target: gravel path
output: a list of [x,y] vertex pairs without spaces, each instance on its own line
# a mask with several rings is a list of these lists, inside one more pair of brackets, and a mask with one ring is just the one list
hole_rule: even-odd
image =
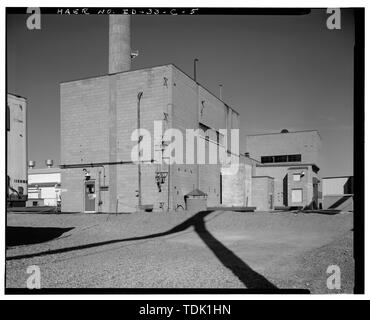
[[16,232],[36,227],[63,228],[57,238],[41,243],[31,243],[33,239],[8,247],[6,267],[6,287],[25,287],[27,277],[26,268],[31,265],[39,265],[41,272],[41,287],[46,288],[186,288],[250,288],[275,286],[281,288],[307,288],[314,292],[328,292],[326,288],[326,266],[338,262],[342,265],[343,289],[339,292],[350,292],[353,286],[352,239],[350,235],[352,227],[352,213],[346,213],[337,215],[277,213],[244,213],[216,211],[202,216],[187,212],[169,213],[139,213],[123,215],[97,215],[7,214],[7,224]]

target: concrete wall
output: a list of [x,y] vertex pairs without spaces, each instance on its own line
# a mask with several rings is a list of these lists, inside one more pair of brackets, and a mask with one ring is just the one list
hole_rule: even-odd
[[[24,195],[28,194],[27,193],[27,139],[27,104],[26,99],[21,97],[10,94],[7,94],[7,102],[9,117],[10,131],[7,131],[7,175],[10,179],[10,186],[19,192],[19,188],[23,188]],[[6,191],[12,193],[12,191],[8,190]]]
[[269,176],[274,178],[274,205],[277,206],[284,206],[284,178],[288,179],[287,178],[287,167],[281,166],[276,166],[266,167],[256,165],[256,171],[255,175],[258,176]]
[[330,195],[335,195],[352,194],[353,192],[353,176],[348,176],[344,177],[336,177],[322,178],[323,190],[323,196]]
[[[174,128],[180,129],[185,137],[186,129],[199,129],[199,122],[215,131],[222,129],[239,128],[239,115],[227,105],[198,84],[177,68],[172,65],[173,73],[173,119],[172,123]],[[184,196],[195,188],[199,188],[203,192],[207,193],[208,197],[207,206],[216,206],[220,205],[221,198],[220,191],[220,184],[221,164],[209,164],[209,159],[208,157],[210,144],[214,144],[214,141],[205,141],[206,157],[206,164],[200,165],[198,169],[196,165],[174,166],[173,183],[171,187],[173,191],[172,198],[175,207],[178,205],[184,205]],[[225,142],[218,147],[224,147],[227,141],[223,141]],[[197,153],[195,149],[194,156],[196,161]],[[227,189],[223,187],[222,191],[227,193]],[[199,179],[197,171],[199,169]]]
[[31,171],[28,175],[28,182],[29,184],[46,183],[54,183],[56,184],[61,182],[61,173],[59,172],[43,173],[37,174],[33,174],[31,169]]
[[[314,179],[320,181],[318,174],[313,171],[311,166],[293,166],[289,165],[264,165],[256,165],[256,175],[261,176],[269,176],[274,178],[274,205],[278,207],[283,206],[301,206],[305,207],[310,205],[314,199],[313,185]],[[302,189],[302,202],[298,203],[292,201],[292,189]],[[321,182],[318,185],[318,194],[317,205],[322,202],[321,195]],[[298,173],[304,173],[300,181],[293,181],[293,175]]]
[[[214,130],[238,127],[238,114],[174,66],[168,65],[88,79],[74,81],[61,84],[61,164],[85,164],[101,162],[131,161],[131,151],[137,142],[131,141],[131,134],[137,127],[138,93],[142,92],[140,103],[140,123],[154,138],[154,120],[159,121],[164,131],[169,128],[176,128],[181,130],[185,138],[185,129],[198,129],[200,122]],[[153,204],[155,210],[163,210],[167,208],[168,198],[168,190],[170,190],[170,208],[175,208],[179,205],[185,207],[184,196],[197,187],[208,194],[208,206],[220,205],[220,178],[221,164],[208,164],[197,166],[193,164],[174,164],[170,166],[170,172],[159,192],[155,177],[158,171],[169,173],[168,164],[155,163],[141,166],[142,204]],[[88,168],[92,179],[96,181],[97,192],[102,202],[99,211],[106,212],[115,212],[118,199],[118,212],[136,210],[138,202],[137,192],[138,188],[138,165],[130,165],[113,165],[105,166],[105,179],[103,168]],[[62,169],[62,186],[64,190],[62,197],[62,211],[83,211],[84,173],[79,169]],[[161,157],[161,141],[155,141],[152,147],[151,158]],[[99,192],[99,181],[102,186],[104,178],[108,191]],[[207,141],[206,152],[209,146]]]
[[252,206],[256,206],[256,211],[268,211],[273,209],[274,205],[274,182],[272,177],[264,176],[252,176]]
[[317,131],[299,131],[301,132],[280,133],[272,134],[250,135],[246,136],[246,150],[249,152],[251,157],[260,161],[262,156],[284,155],[295,154],[302,154],[302,163],[311,163],[318,164],[319,160],[319,153],[321,146],[321,139]]
[[[75,81],[61,84],[61,164],[70,164],[127,161],[131,161],[131,151],[137,142],[131,140],[131,134],[137,127],[137,116],[138,92],[143,93],[140,101],[141,127],[147,129],[152,137],[154,129],[154,120],[163,120],[163,112],[167,111],[170,101],[170,95],[171,87],[165,85],[165,78],[169,79],[171,75],[171,70],[169,66],[160,67],[116,74],[112,75]],[[131,211],[136,209],[138,202],[137,192],[138,188],[138,170],[137,165],[111,165],[105,167],[105,183],[110,188],[102,193],[103,203],[100,210],[104,212],[115,212],[118,199],[118,211]],[[62,206],[62,211],[83,211],[83,180],[82,169],[69,169],[62,171],[62,185],[64,190]],[[155,166],[142,165],[142,204],[154,204],[158,192],[155,182]],[[92,178],[98,181],[98,173],[102,168],[89,169]]]
[[[109,130],[110,126],[109,103],[109,76],[93,78],[64,83],[60,85],[61,113],[61,164],[79,164],[99,162],[109,162]],[[71,212],[79,212],[84,210],[83,196],[84,198],[84,172],[80,169],[66,169],[62,170],[61,182],[62,188],[62,211]],[[92,168],[88,168],[91,174],[91,179],[98,179],[97,174],[98,169]],[[108,212],[109,210],[109,202],[104,200],[102,210]],[[109,166],[106,169],[106,183],[109,184]]]
[[227,206],[251,206],[252,200],[252,165],[247,163],[240,163],[238,173],[231,175],[222,175],[222,205]]
[[349,211],[353,211],[353,196],[351,195],[326,195],[323,200],[323,209],[334,210]]

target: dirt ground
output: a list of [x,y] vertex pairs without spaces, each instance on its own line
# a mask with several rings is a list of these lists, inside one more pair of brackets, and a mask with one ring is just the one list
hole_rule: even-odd
[[[307,289],[312,293],[352,293],[354,282],[354,263],[352,255],[353,229],[353,213],[327,215],[314,213],[264,212],[249,213],[224,211],[211,211],[198,213],[183,212],[157,213],[138,213],[117,215],[95,214],[7,214],[7,243],[6,284],[8,288],[27,287],[27,266],[38,265],[41,272],[41,287],[46,288],[257,288],[296,288]],[[327,268],[331,265],[338,265],[341,272],[341,288],[332,290],[327,289]]]

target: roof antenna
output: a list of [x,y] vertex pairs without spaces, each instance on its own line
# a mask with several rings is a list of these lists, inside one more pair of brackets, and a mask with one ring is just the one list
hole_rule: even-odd
[[200,60],[196,58],[194,60],[194,81],[197,82],[196,78],[196,74],[197,68],[196,70],[197,62]]

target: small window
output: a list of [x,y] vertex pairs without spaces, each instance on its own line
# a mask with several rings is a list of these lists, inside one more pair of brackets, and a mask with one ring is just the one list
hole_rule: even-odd
[[272,163],[273,161],[273,157],[271,156],[262,156],[261,159],[261,163]]
[[221,133],[217,131],[216,133],[217,137],[217,143],[220,145],[224,145],[224,137],[222,133],[221,135]]
[[23,195],[24,193],[24,188],[20,186],[19,185],[18,190],[19,195]]
[[95,186],[93,184],[90,184],[86,185],[86,192],[89,194],[94,194],[95,192]]
[[[201,129],[204,133],[204,139],[207,141],[212,141],[217,142],[217,131],[216,131],[205,125],[201,123],[199,123],[199,129]],[[207,133],[212,135],[210,136],[211,135],[206,135],[208,134]]]
[[292,203],[301,203],[303,200],[303,190],[301,189],[292,189]]
[[279,156],[274,156],[274,162],[287,162],[287,158],[289,158],[285,155],[277,155]]
[[299,173],[297,174],[293,174],[293,181],[300,181],[301,179],[301,174]]

